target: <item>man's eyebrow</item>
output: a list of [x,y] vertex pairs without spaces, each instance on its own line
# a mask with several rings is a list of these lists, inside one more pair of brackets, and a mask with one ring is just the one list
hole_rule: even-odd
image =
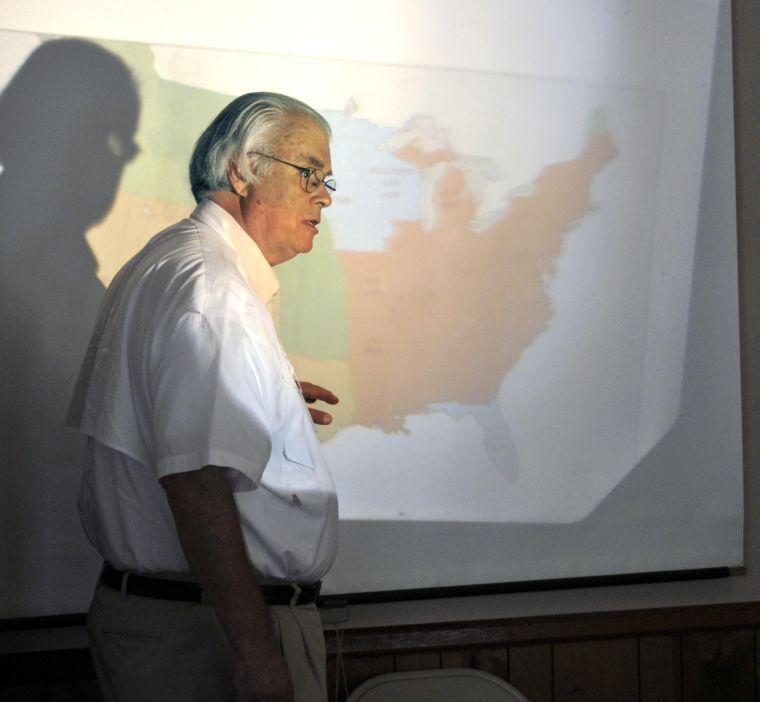
[[[307,162],[312,166],[321,170],[324,170],[324,166],[323,162],[314,156],[300,155],[299,158]],[[324,175],[333,175],[331,170]]]

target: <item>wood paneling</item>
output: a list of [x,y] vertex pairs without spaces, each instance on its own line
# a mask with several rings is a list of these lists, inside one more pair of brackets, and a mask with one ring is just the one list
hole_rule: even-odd
[[681,641],[679,635],[642,637],[639,639],[640,695],[640,702],[681,702],[682,698]]
[[441,652],[441,668],[475,668],[475,649],[455,649],[453,650],[446,650]]
[[587,641],[572,643],[562,643],[554,646],[553,666],[554,688],[554,702],[639,702],[638,685],[638,643],[636,639],[617,639],[606,641]]
[[[716,702],[755,702],[757,680],[760,676],[759,637],[760,621],[745,621],[760,613],[760,606],[740,605],[722,607],[710,606],[664,611],[658,627],[651,612],[610,614],[610,621],[621,623],[619,634],[640,629],[648,632],[639,636],[599,636],[600,631],[610,632],[610,623],[599,624],[601,614],[575,615],[563,619],[552,617],[549,626],[559,635],[556,641],[544,641],[547,630],[542,619],[521,623],[497,622],[491,627],[449,624],[435,627],[402,627],[399,631],[381,630],[373,642],[368,632],[361,632],[362,647],[374,644],[374,655],[342,655],[344,674],[340,674],[337,655],[328,656],[328,688],[330,699],[342,702],[361,682],[387,672],[439,668],[476,668],[508,681],[533,702]],[[99,702],[100,696],[87,650],[0,655],[0,701],[24,702],[28,699],[85,702]],[[523,643],[527,629],[533,630],[538,640]],[[705,630],[699,626],[717,618],[721,623]],[[454,634],[458,625],[464,630],[458,639]],[[571,639],[580,631],[593,635]],[[518,642],[508,638],[517,630]],[[481,641],[473,632],[483,632]]]
[[441,667],[441,654],[435,650],[431,652],[411,653],[398,655],[394,657],[394,669],[397,671],[410,671],[432,669],[437,669]]
[[547,644],[519,646],[509,648],[509,682],[532,702],[552,702],[553,697],[552,692],[553,675],[552,670],[552,646]]
[[752,702],[755,698],[755,632],[747,630],[735,631],[692,633],[684,635],[682,640],[683,652],[683,702]]
[[[379,656],[366,656],[354,657],[345,660],[345,684],[350,692],[363,682],[371,678],[381,674],[393,672],[394,668],[394,657],[390,655],[383,655]],[[338,687],[339,691],[339,700],[345,699],[340,693],[344,688],[343,680],[339,680]],[[334,689],[330,685],[330,680],[328,676],[328,690]]]
[[441,668],[469,668],[484,671],[506,681],[508,680],[508,650],[504,647],[475,648],[447,650],[441,652]]

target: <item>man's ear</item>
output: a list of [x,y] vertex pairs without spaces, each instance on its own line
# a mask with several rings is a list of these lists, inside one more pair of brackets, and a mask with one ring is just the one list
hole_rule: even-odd
[[229,182],[232,189],[238,196],[242,197],[248,194],[248,189],[252,186],[245,181],[236,162],[231,161],[227,169],[227,173]]

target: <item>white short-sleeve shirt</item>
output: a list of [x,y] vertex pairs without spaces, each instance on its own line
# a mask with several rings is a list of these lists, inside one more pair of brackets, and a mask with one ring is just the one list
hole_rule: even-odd
[[291,365],[278,339],[271,312],[279,286],[276,277],[255,243],[228,213],[210,200],[203,200],[190,217],[156,235],[116,276],[105,295],[72,400],[67,423],[89,436],[79,508],[86,533],[101,555],[119,569],[156,574],[189,572],[159,477],[212,465],[225,467],[237,504],[247,549],[253,565],[264,581],[315,581],[323,576],[335,557],[338,500]]

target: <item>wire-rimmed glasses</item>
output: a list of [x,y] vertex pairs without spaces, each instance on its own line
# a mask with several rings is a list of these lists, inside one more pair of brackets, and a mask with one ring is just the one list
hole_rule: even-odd
[[331,192],[335,192],[337,185],[335,178],[332,176],[325,176],[323,169],[301,166],[261,152],[251,151],[247,155],[257,155],[285,164],[298,170],[302,174],[301,182],[302,186],[307,193],[312,193],[317,190],[320,185],[324,184],[327,189]]

